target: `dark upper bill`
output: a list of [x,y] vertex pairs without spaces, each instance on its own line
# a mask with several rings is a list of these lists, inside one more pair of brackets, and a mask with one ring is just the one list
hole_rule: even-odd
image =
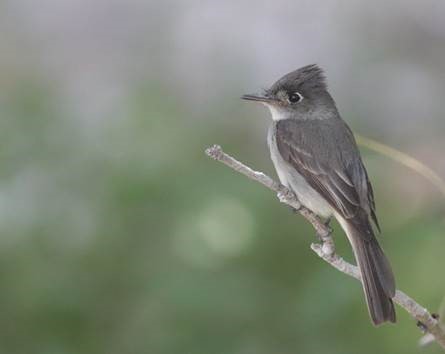
[[241,95],[241,99],[253,101],[264,102],[273,102],[277,101],[275,99],[264,96],[254,95],[250,94],[246,94],[242,96]]

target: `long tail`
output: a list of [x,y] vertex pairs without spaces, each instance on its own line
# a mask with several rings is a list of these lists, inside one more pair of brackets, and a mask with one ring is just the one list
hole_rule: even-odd
[[371,319],[376,326],[386,322],[396,322],[396,316],[392,299],[395,295],[395,279],[390,264],[378,242],[375,236],[369,237],[371,235],[364,236],[353,226],[348,224],[345,230],[352,245],[357,263],[361,272],[362,282]]

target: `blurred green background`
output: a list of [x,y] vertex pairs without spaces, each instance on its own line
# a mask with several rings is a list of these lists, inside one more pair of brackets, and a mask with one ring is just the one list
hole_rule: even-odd
[[[13,0],[0,2],[0,353],[149,353],[153,354],[372,353],[417,353],[420,334],[413,320],[399,308],[397,325],[375,328],[370,324],[360,284],[327,266],[309,250],[315,232],[299,217],[278,202],[272,193],[206,157],[203,150],[214,142],[222,145],[225,150],[253,167],[275,176],[264,137],[270,119],[267,111],[238,99],[241,94],[265,88],[280,76],[303,65],[316,62],[326,69],[331,91],[342,114],[353,130],[410,153],[445,177],[444,147],[445,33],[444,1],[302,1],[280,0],[273,2],[233,1],[197,1]],[[375,153],[362,150],[374,188],[382,232],[381,242],[392,262],[399,287],[433,311],[437,311],[445,293],[444,275],[444,196],[421,177]],[[343,235],[336,225],[338,251],[351,261],[351,253]],[[422,352],[441,353],[434,344]]]

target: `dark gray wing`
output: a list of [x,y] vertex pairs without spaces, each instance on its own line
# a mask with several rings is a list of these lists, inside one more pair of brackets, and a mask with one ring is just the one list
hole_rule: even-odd
[[352,133],[348,127],[341,119],[332,118],[321,120],[282,120],[276,123],[276,140],[278,149],[284,160],[290,164],[303,176],[310,186],[323,196],[338,213],[358,226],[372,234],[371,228],[368,217],[372,218],[378,228],[373,192]]

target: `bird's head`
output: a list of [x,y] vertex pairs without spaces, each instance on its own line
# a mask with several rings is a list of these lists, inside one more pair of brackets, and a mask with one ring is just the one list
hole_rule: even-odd
[[291,118],[302,119],[309,119],[313,117],[323,118],[322,110],[326,113],[332,110],[336,110],[335,104],[327,90],[326,80],[322,69],[316,65],[312,64],[293,71],[285,75],[277,81],[268,89],[264,90],[263,94],[257,95],[248,94],[241,97],[243,99],[262,103],[270,109],[273,120],[278,120]]

